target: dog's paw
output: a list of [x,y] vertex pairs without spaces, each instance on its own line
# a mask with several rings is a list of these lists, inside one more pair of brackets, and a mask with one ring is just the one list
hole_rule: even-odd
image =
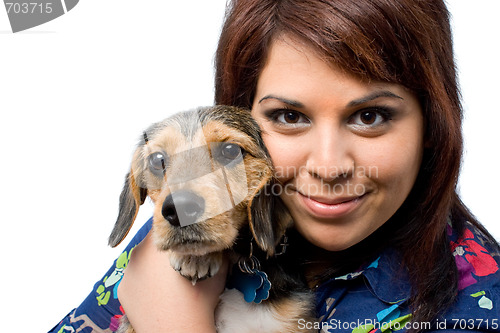
[[171,266],[183,276],[193,282],[193,286],[198,281],[211,277],[218,272],[222,263],[222,252],[211,253],[201,256],[184,255],[171,252],[170,255],[170,260]]

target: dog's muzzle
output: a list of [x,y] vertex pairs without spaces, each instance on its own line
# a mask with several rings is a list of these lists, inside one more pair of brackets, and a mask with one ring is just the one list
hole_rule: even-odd
[[205,199],[190,191],[178,191],[167,196],[162,206],[162,215],[172,226],[177,227],[195,223],[205,210]]

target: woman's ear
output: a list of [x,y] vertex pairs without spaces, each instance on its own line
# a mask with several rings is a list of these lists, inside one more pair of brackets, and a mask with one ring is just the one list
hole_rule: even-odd
[[139,187],[134,176],[132,171],[126,175],[124,186],[119,199],[119,215],[109,238],[108,242],[110,246],[115,247],[121,243],[128,233],[134,222],[138,212],[139,208],[144,202],[147,196],[147,191],[145,188]]

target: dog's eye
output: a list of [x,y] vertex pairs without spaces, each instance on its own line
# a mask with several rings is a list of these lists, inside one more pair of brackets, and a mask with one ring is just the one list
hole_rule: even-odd
[[233,143],[223,143],[218,145],[215,150],[214,157],[220,164],[226,165],[238,159],[242,159],[244,152],[242,148],[238,145]]
[[168,162],[167,158],[163,153],[159,152],[155,152],[149,156],[149,162],[150,170],[155,174],[159,175],[163,175],[166,169]]

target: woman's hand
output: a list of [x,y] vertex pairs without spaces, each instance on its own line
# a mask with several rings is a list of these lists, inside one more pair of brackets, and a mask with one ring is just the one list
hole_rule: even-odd
[[212,278],[197,282],[195,286],[171,267],[167,253],[159,251],[154,244],[149,234],[141,244],[134,249],[129,263],[126,269],[123,279],[118,288],[118,297],[130,322],[137,333],[183,332],[187,330],[199,332],[215,332],[214,311],[224,287],[227,273],[227,263],[221,267],[220,271]]

